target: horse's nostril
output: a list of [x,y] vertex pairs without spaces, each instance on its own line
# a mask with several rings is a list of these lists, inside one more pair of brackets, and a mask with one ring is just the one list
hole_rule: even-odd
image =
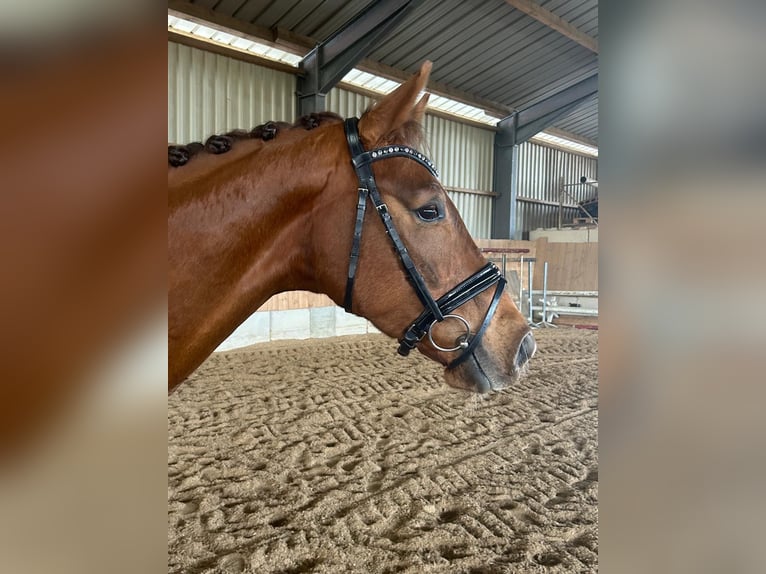
[[534,354],[537,348],[535,340],[531,332],[530,332],[525,335],[520,344],[516,357],[515,363],[518,368],[520,368],[529,361],[529,360]]

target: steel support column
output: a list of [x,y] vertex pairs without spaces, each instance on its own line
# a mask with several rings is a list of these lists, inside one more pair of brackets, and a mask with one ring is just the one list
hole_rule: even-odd
[[319,44],[305,56],[300,65],[302,74],[298,79],[298,113],[301,115],[324,110],[326,94],[361,60],[401,23],[422,0],[375,0],[328,38]]
[[517,202],[516,200],[518,179],[517,175],[519,146],[515,145],[516,119],[515,114],[502,120],[498,124],[498,130],[495,135],[494,152],[493,191],[499,194],[494,201],[492,228],[491,234],[493,238],[509,239],[514,238]]
[[493,191],[499,194],[495,200],[493,216],[492,237],[500,239],[520,239],[520,231],[516,229],[516,216],[518,146],[533,136],[569,114],[598,92],[598,74],[595,73],[585,79],[546,98],[528,107],[515,112],[498,123],[498,130],[495,135],[494,154]]

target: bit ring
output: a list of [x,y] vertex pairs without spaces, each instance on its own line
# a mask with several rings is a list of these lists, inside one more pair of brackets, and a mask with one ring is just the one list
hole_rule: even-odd
[[448,348],[442,347],[435,342],[432,335],[432,329],[439,321],[433,321],[429,327],[427,332],[429,341],[433,347],[442,352],[452,352],[465,349],[469,346],[470,326],[467,320],[460,316],[455,314],[448,314],[443,316],[445,320],[451,318],[456,319],[463,323],[466,329],[466,333],[463,340],[458,343],[458,345],[453,348]]

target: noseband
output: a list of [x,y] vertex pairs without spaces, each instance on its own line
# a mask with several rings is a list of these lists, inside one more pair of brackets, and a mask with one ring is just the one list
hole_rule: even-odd
[[[357,214],[350,257],[344,303],[345,310],[351,313],[354,282],[359,258],[363,225],[368,197],[371,200],[402,263],[415,292],[425,308],[407,330],[399,341],[398,353],[405,357],[427,335],[432,345],[437,349],[444,352],[463,351],[460,355],[448,364],[446,368],[453,368],[471,356],[479,343],[495,312],[506,283],[496,265],[490,262],[435,301],[410,256],[396,229],[387,207],[380,196],[370,164],[383,159],[394,157],[405,157],[415,161],[426,169],[438,180],[439,175],[432,163],[425,155],[408,146],[392,145],[365,151],[359,136],[357,118],[348,118],[344,125],[352,163],[359,181]],[[461,316],[453,313],[460,306],[473,299],[496,284],[495,292],[483,321],[476,333],[472,333],[470,323]],[[462,323],[466,330],[454,348],[442,348],[434,342],[431,330],[438,323],[451,318]]]

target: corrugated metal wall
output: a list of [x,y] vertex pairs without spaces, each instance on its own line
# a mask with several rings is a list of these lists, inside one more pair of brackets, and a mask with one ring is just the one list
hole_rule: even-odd
[[[270,120],[294,121],[295,117],[296,76],[176,43],[168,42],[168,142],[181,143],[204,140],[209,135],[239,128],[249,128]],[[425,125],[430,156],[439,169],[443,185],[447,188],[488,191],[492,188],[493,151],[494,131],[426,114]],[[450,190],[450,195],[474,238],[490,238],[493,197]],[[327,95],[327,109],[345,117],[360,116],[373,100],[369,97],[336,87]]]
[[[529,142],[519,145],[519,160],[517,196],[516,229],[518,234],[542,227],[555,227],[558,222],[558,206],[561,184],[579,184],[565,188],[570,195],[564,195],[563,200],[564,205],[571,205],[595,195],[596,191],[593,187],[578,183],[582,175],[596,180],[598,176],[598,159],[577,154]],[[573,218],[585,216],[579,209],[564,207],[563,212],[563,223],[571,222]],[[546,205],[538,201],[545,201],[557,205]],[[527,199],[537,201],[523,201]]]
[[425,123],[431,158],[439,168],[444,186],[489,192],[492,188],[494,130],[481,128],[440,117],[427,115]]
[[172,42],[168,42],[168,142],[183,143],[202,141],[210,135],[240,128],[250,128],[270,120],[293,121],[295,116],[295,100],[296,80],[294,75],[278,71]]
[[[440,117],[427,115],[425,124],[432,159],[440,170],[443,185],[448,188],[457,188],[488,192],[492,190],[492,181],[494,154],[494,130],[481,128]],[[474,194],[457,191],[448,191],[450,196],[461,214],[471,235],[478,239],[490,238],[494,200],[492,196]]]
[[372,103],[373,99],[367,96],[339,88],[333,88],[328,94],[326,98],[326,105],[327,109],[344,117],[360,117],[370,104]]

